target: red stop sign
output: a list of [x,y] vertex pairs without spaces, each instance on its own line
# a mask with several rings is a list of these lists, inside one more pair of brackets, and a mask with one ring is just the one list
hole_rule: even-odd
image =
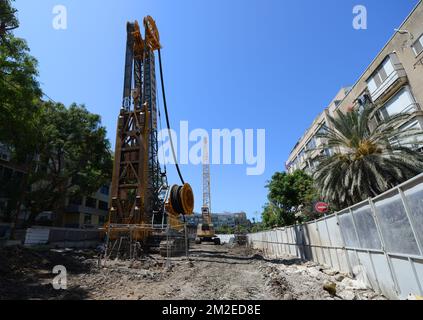
[[327,203],[321,202],[317,202],[315,206],[315,210],[320,213],[324,213],[328,212],[329,208],[329,205]]

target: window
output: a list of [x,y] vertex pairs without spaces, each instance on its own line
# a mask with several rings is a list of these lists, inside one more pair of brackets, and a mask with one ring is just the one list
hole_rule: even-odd
[[381,111],[385,119],[387,119],[391,116],[401,113],[409,112],[415,110],[415,102],[413,97],[408,87],[404,87],[393,97],[385,104]]
[[106,216],[102,215],[100,215],[99,218],[99,225],[103,225],[104,224],[106,220]]
[[390,57],[386,58],[388,59],[385,59],[381,66],[377,69],[369,79],[367,82],[369,91],[372,94],[388,79],[395,70]]
[[303,150],[300,151],[302,152],[300,152],[298,157],[300,162],[304,160],[305,152],[304,148]]
[[423,53],[423,35],[421,35],[419,39],[412,45],[413,50],[416,55],[416,56],[420,54],[422,51]]
[[84,217],[84,224],[90,224],[91,222],[91,215],[89,214],[85,214]]
[[328,127],[325,125],[327,124],[323,124],[318,131],[319,136],[320,135],[325,134],[328,132]]
[[309,150],[314,150],[316,147],[316,141],[314,137],[307,143],[306,148],[306,150],[311,151]]
[[96,199],[95,199],[91,197],[87,197],[86,200],[85,206],[91,208],[96,208]]
[[104,201],[99,201],[98,209],[99,208],[100,210],[104,210],[107,211],[108,209],[108,203]]

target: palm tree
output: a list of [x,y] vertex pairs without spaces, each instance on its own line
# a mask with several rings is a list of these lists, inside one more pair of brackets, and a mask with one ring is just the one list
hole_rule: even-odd
[[314,175],[314,179],[324,198],[339,209],[347,207],[377,195],[423,172],[423,155],[415,150],[416,138],[423,137],[423,132],[419,129],[403,128],[411,120],[412,114],[399,114],[377,124],[373,124],[375,109],[373,105],[368,104],[361,110],[355,110],[344,113],[338,111],[336,117],[328,116],[332,127],[317,135],[327,142],[322,148],[330,148],[334,154],[327,156],[322,156],[318,159],[319,164]]

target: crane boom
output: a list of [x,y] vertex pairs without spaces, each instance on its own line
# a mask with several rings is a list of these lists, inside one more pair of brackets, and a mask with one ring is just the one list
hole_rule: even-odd
[[204,140],[203,151],[203,208],[207,208],[209,213],[210,211],[211,213],[211,200],[210,179],[210,170],[209,151],[208,140],[205,136]]
[[209,148],[208,139],[205,137],[203,141],[203,205],[201,210],[202,214],[202,223],[198,225],[197,230],[196,243],[200,244],[203,242],[213,242],[216,244],[220,244],[220,240],[215,234],[215,230],[212,222],[211,209],[211,192],[210,173],[210,169]]

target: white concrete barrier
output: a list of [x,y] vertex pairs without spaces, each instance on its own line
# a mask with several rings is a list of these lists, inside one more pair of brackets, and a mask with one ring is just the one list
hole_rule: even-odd
[[221,244],[225,244],[232,243],[234,241],[235,237],[233,234],[231,235],[215,235],[220,239],[221,243]]

